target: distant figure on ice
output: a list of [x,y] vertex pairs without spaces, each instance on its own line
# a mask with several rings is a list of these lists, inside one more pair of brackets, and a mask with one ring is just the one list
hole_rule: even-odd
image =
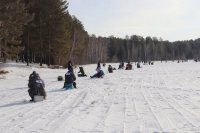
[[99,60],[97,64],[97,69],[101,69],[101,65]]
[[97,64],[97,68],[96,69],[97,73],[92,76],[89,77],[93,78],[103,78],[104,74],[105,73],[101,70],[101,66],[99,61]]
[[31,98],[30,102],[31,101],[35,101],[34,97],[37,96],[43,96],[43,99],[46,99],[46,93],[44,89],[45,87],[44,81],[40,78],[39,74],[34,71],[33,70],[33,74],[32,72],[29,77],[29,81],[28,85],[29,89],[28,91],[29,95]]
[[79,67],[79,69],[80,69],[78,73],[81,73],[77,75],[79,76],[77,77],[82,77],[87,76],[84,71],[83,67]]
[[69,60],[67,64],[68,71],[70,68],[73,72],[73,65],[71,60]]
[[137,62],[137,68],[141,68],[140,62]]
[[123,69],[122,64],[120,62],[118,69]]
[[117,69],[124,69],[124,62],[122,62],[119,64],[119,68]]
[[127,63],[125,70],[132,70],[132,64],[131,66],[130,61],[128,61],[128,65]]
[[65,80],[64,87],[62,88],[68,89],[66,90],[76,88],[76,81],[75,83],[76,78],[73,72],[73,68],[71,66],[70,68],[69,66],[68,71],[65,75]]
[[124,62],[121,63],[123,68],[124,68]]
[[108,71],[109,73],[113,73],[113,69],[111,65],[108,66]]

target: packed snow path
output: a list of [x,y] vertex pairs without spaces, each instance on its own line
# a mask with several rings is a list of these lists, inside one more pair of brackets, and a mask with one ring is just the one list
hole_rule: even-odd
[[[106,74],[103,79],[90,79],[88,76],[94,74],[96,65],[89,65],[83,66],[88,77],[81,78],[77,77],[77,83],[78,89],[71,90],[67,91],[62,89],[63,82],[57,82],[57,76],[63,76],[66,70],[41,68],[33,67],[32,69],[22,64],[10,64],[4,69],[10,72],[8,75],[0,75],[0,133],[100,133],[118,133],[170,132],[200,132],[200,63],[191,62],[179,63],[174,62],[164,63],[156,62],[155,65],[146,65],[139,69],[134,66],[134,70],[124,71],[126,70],[116,70],[111,75],[107,71],[107,66],[103,69]],[[29,98],[27,91],[27,82],[29,75],[34,70],[40,73],[41,78],[45,81],[47,94],[47,100],[38,103],[28,102]],[[117,68],[118,64],[111,64]],[[78,70],[75,70],[76,74]]]

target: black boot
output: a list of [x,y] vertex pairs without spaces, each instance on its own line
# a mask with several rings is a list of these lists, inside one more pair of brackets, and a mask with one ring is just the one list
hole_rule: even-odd
[[34,100],[34,96],[31,96],[31,98],[30,102],[33,102]]
[[76,83],[74,81],[73,84],[74,88],[78,88],[76,86]]

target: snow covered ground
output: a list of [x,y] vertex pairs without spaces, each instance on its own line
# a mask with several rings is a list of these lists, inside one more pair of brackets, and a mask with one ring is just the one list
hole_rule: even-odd
[[[67,91],[62,89],[64,81],[58,82],[57,79],[58,75],[64,76],[66,69],[51,69],[34,67],[30,68],[23,64],[17,64],[13,63],[5,64],[7,67],[3,69],[10,72],[5,75],[0,75],[0,133],[101,133],[124,133],[175,132],[181,133],[186,132],[200,133],[200,63],[190,61],[183,63],[172,62],[164,63],[156,62],[155,65],[146,65],[139,69],[134,66],[134,70],[124,71],[126,70],[116,70],[111,75],[107,71],[107,66],[103,68],[106,75],[103,79],[90,79],[89,76],[81,78],[77,77],[77,89]],[[27,91],[28,89],[27,85],[29,75],[33,70],[37,71],[46,84],[47,98],[45,101],[36,103],[28,102],[30,98]],[[91,75],[95,73],[96,65],[89,65],[83,66],[87,75]],[[119,64],[111,64],[117,68]],[[74,71],[77,75],[78,70]]]

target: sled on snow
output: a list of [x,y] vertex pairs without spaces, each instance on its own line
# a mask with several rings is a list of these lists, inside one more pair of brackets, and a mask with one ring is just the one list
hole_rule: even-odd
[[44,100],[44,96],[36,95],[34,95],[33,101],[35,102],[39,102]]

